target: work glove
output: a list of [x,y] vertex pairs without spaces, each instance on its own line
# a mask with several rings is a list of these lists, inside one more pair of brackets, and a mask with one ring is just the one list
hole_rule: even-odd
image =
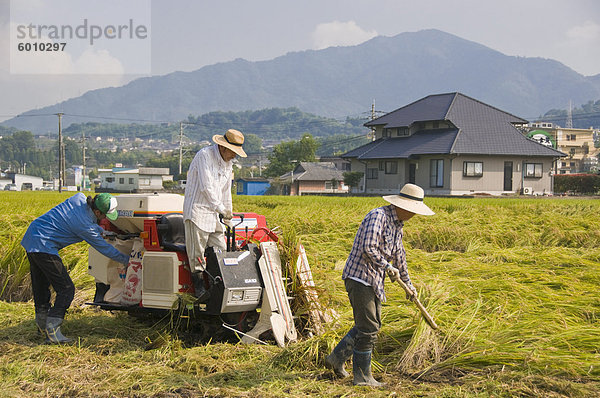
[[406,299],[412,301],[418,297],[418,294],[416,288],[411,284],[407,284],[408,288],[409,288],[409,292],[406,293]]
[[232,228],[233,226],[232,218],[233,218],[232,210],[230,209],[226,209],[221,213],[222,217],[222,221],[227,227]]
[[233,214],[231,209],[226,209],[222,214],[224,220],[231,220],[233,218]]
[[389,265],[386,268],[386,272],[392,282],[397,282],[399,279],[400,281],[400,272],[396,267]]
[[233,222],[231,218],[228,219],[228,218],[223,217],[222,221],[224,225],[226,225],[229,229],[233,228]]

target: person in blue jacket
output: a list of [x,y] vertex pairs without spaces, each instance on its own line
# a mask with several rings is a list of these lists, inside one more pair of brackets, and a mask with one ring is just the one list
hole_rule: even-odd
[[[58,253],[59,249],[84,240],[105,256],[124,264],[128,264],[129,256],[120,252],[103,239],[103,229],[97,224],[104,218],[111,220],[117,219],[117,200],[108,193],[102,193],[93,197],[78,193],[50,210],[33,221],[28,228],[21,242],[26,251],[30,266],[31,281],[35,308],[35,320],[40,332],[47,334],[47,343],[66,343],[72,341],[61,333],[60,327],[67,311],[74,297],[75,287]],[[56,293],[54,305],[50,304],[50,285]]]

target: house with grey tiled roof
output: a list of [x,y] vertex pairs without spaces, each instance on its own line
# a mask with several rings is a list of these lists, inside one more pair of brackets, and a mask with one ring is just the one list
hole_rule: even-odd
[[509,194],[514,193],[551,194],[553,185],[553,167],[556,160],[566,154],[527,138],[519,129],[528,121],[460,93],[456,92],[428,96],[364,124],[375,130],[375,140],[341,156],[351,161],[351,170],[365,173],[356,192],[375,194],[397,193],[404,184],[410,182],[421,186],[428,195]]
[[292,171],[280,176],[280,180],[286,182],[286,186],[285,193],[292,195],[315,194],[347,193],[349,188],[343,184],[343,172],[337,168],[333,162],[300,162]]

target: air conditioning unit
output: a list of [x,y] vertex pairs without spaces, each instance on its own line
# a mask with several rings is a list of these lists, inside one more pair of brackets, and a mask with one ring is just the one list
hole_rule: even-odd
[[523,194],[526,195],[533,195],[533,188],[531,187],[524,187],[523,190]]

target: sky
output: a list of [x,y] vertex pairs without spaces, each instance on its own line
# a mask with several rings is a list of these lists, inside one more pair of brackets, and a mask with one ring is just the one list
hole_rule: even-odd
[[[333,46],[357,45],[376,36],[388,36],[434,28],[486,46],[510,56],[539,57],[557,60],[584,76],[600,74],[600,1],[594,0],[272,0],[62,0],[0,0],[0,121],[29,110],[39,108],[79,96],[92,89],[123,85],[136,78],[198,69],[204,66],[241,58],[251,61],[269,60],[290,52],[321,49]],[[63,40],[67,46],[61,52],[17,51],[17,45],[31,39],[41,25],[80,27],[84,19],[103,30],[106,36],[89,43],[91,32],[85,40]],[[61,42],[48,39],[52,34],[49,28],[38,32],[43,42]],[[123,37],[115,37],[113,26],[123,26],[132,23],[122,31]]]

